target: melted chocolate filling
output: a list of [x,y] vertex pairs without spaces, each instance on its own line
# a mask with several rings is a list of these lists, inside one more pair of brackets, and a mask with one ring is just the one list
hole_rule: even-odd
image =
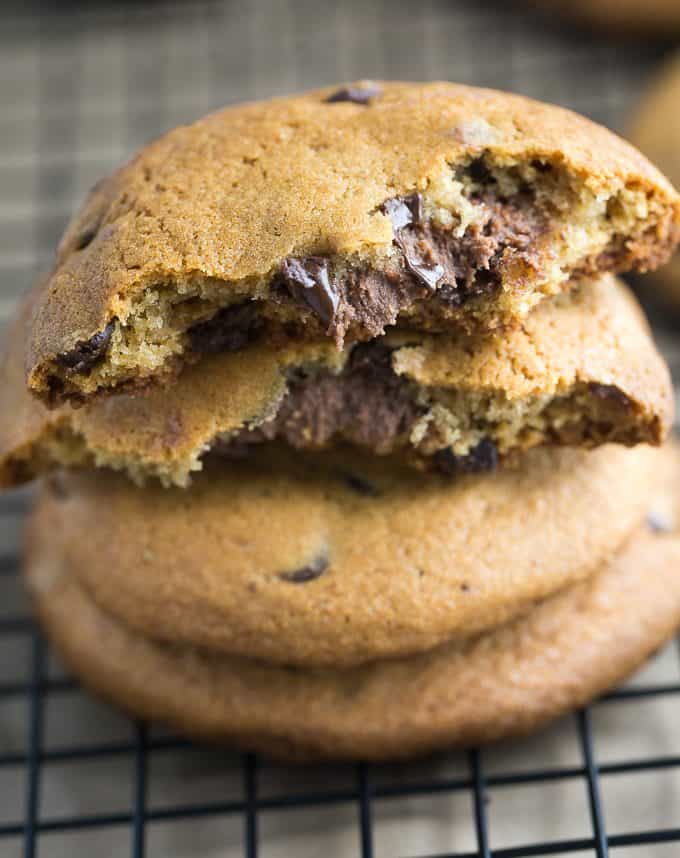
[[255,302],[249,302],[224,308],[211,318],[194,325],[187,331],[192,351],[208,354],[239,350],[259,335],[263,327],[263,321],[258,315]]
[[[282,441],[297,449],[322,449],[341,439],[381,454],[391,453],[404,444],[416,420],[424,414],[427,409],[417,404],[412,383],[396,374],[392,369],[390,348],[382,343],[369,343],[355,346],[343,373],[335,375],[325,372],[314,375],[299,374],[293,379],[275,417],[257,428],[242,430],[230,439],[218,445],[218,450],[229,455],[242,455],[249,445],[275,440]],[[496,448],[491,440],[484,440],[468,456],[457,456],[445,449],[431,458],[434,468],[445,474],[493,470],[497,463]],[[360,493],[364,487],[357,483],[351,487]]]
[[78,342],[73,349],[62,353],[57,356],[56,361],[63,369],[73,373],[86,374],[91,371],[94,367],[105,355],[112,336],[115,320],[113,318],[103,330],[98,332],[88,340]]
[[287,258],[284,262],[273,287],[273,298],[283,303],[291,299],[308,307],[340,346],[350,326],[358,328],[359,340],[382,335],[386,326],[395,324],[400,313],[424,301],[434,309],[433,318],[438,307],[448,311],[481,296],[494,294],[500,289],[502,266],[510,260],[535,269],[539,262],[532,244],[547,228],[547,217],[537,209],[530,192],[521,192],[508,199],[501,199],[487,190],[472,199],[484,208],[485,219],[469,226],[462,237],[423,218],[423,198],[418,194],[387,200],[380,209],[391,218],[397,252],[383,270],[364,265],[335,275],[324,257]]

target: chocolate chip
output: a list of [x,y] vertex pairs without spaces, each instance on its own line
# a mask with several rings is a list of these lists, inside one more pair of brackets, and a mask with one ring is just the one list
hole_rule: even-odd
[[351,472],[342,472],[341,476],[349,488],[358,494],[368,497],[376,497],[381,493],[374,485],[364,478]]
[[260,334],[264,324],[258,315],[255,302],[251,301],[245,303],[226,307],[217,312],[212,318],[194,325],[187,330],[192,351],[208,354],[213,354],[237,350],[248,344]]
[[305,583],[317,579],[327,570],[329,562],[327,555],[320,555],[308,565],[291,571],[278,573],[278,577],[282,580],[293,583]]
[[83,230],[76,239],[75,246],[75,250],[79,251],[85,249],[94,239],[98,231],[98,225],[91,225]]
[[588,386],[590,392],[597,397],[604,400],[609,400],[618,404],[627,409],[632,408],[632,402],[619,388],[614,385],[608,385],[591,382]]
[[329,325],[333,320],[339,304],[339,295],[334,284],[330,280],[328,269],[328,261],[324,257],[310,256],[302,259],[290,257],[284,260],[281,270],[281,274],[289,291],[296,300],[306,303],[316,314],[323,323]]
[[408,237],[403,233],[408,227],[421,225],[423,218],[423,202],[421,194],[415,192],[405,197],[389,199],[381,205],[380,210],[390,218],[394,234],[394,244],[398,246],[402,253],[407,268],[416,279],[430,290],[434,290],[444,275],[444,269],[441,264],[423,260],[422,255],[425,248],[420,246],[416,236]]
[[78,342],[73,349],[57,355],[56,360],[61,367],[75,373],[87,373],[104,357],[111,339],[116,319],[114,317],[103,330],[98,332],[88,340]]
[[444,267],[438,264],[428,264],[421,261],[414,256],[412,252],[404,250],[404,258],[408,268],[413,275],[424,285],[431,290],[435,290],[444,273]]
[[367,86],[358,87],[350,86],[342,87],[326,98],[325,102],[330,104],[332,103],[349,102],[361,105],[368,105],[371,99],[382,94],[382,89],[375,85],[369,85]]
[[433,458],[435,466],[441,473],[448,475],[459,473],[481,473],[494,471],[498,463],[498,453],[495,443],[490,439],[486,438],[481,441],[465,455],[457,455],[449,448],[437,452]]

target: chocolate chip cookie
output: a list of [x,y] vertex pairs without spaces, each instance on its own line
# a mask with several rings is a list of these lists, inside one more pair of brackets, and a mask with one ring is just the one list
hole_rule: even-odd
[[394,331],[369,343],[347,345],[340,353],[329,343],[299,343],[282,347],[260,341],[237,351],[209,355],[199,364],[188,366],[166,387],[96,398],[76,411],[68,406],[49,410],[26,390],[23,375],[26,319],[30,319],[36,296],[28,299],[9,339],[0,373],[0,484],[15,484],[55,465],[105,465],[125,471],[139,483],[156,476],[166,485],[185,485],[210,451],[233,457],[252,454],[264,444],[279,442],[298,449],[331,449],[344,442],[378,455],[394,454],[422,469],[453,475],[490,470],[539,444],[591,446],[609,442],[658,444],[664,438],[672,418],[672,390],[669,376],[635,300],[624,286],[608,274],[543,303],[523,324],[500,337]]
[[647,513],[664,460],[662,450],[640,445],[632,450],[610,445],[591,452],[541,447],[526,453],[519,467],[488,477],[469,475],[455,480],[424,474],[372,456],[264,449],[251,461],[215,461],[188,489],[138,488],[120,474],[89,471],[54,474],[42,494],[34,527],[60,542],[58,553],[100,606],[144,634],[171,643],[195,644],[242,656],[295,665],[350,665],[380,657],[410,654],[454,638],[466,639],[515,615],[564,586],[589,575],[616,550]]
[[[381,759],[414,755],[453,745],[469,745],[527,732],[574,707],[580,706],[627,676],[674,633],[680,621],[680,540],[677,533],[679,455],[666,450],[667,492],[659,498],[662,515],[655,514],[596,575],[537,604],[528,614],[471,641],[450,643],[418,655],[375,662],[345,670],[280,667],[178,643],[160,643],[100,608],[78,575],[63,531],[44,527],[44,506],[32,523],[28,543],[27,579],[39,614],[48,633],[76,674],[91,688],[138,717],[165,721],[198,738],[231,742],[284,759],[340,758]],[[527,506],[526,514],[543,515],[536,506]],[[373,570],[365,568],[364,579],[369,588]],[[510,577],[515,571],[510,561],[502,567]],[[472,586],[485,586],[482,570]],[[527,502],[521,491],[514,497],[517,505]],[[594,463],[605,452],[588,454]],[[305,586],[288,582],[290,589]]]
[[446,83],[361,83],[228,108],[164,136],[95,188],[67,230],[30,327],[26,366],[29,387],[47,401],[81,398],[177,373],[179,366],[210,354],[238,350],[255,340],[273,342],[327,339],[337,346],[374,339],[393,327],[438,332],[455,328],[472,332],[517,324],[544,297],[569,288],[579,278],[601,272],[654,268],[669,257],[680,235],[680,201],[670,185],[636,150],[603,128],[565,110],[509,94]]

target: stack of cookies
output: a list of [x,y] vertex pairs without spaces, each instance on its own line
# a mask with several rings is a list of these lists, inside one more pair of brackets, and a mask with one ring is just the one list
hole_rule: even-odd
[[139,717],[166,720],[195,736],[227,741],[282,757],[394,757],[525,732],[620,681],[673,633],[680,621],[679,453],[663,443],[674,415],[671,382],[639,306],[615,273],[656,267],[671,255],[680,233],[680,201],[668,182],[638,153],[614,135],[567,111],[514,96],[448,84],[363,83],[224,110],[164,136],[95,188],[65,233],[51,274],[26,297],[7,339],[0,392],[0,479],[5,487],[41,478],[26,541],[26,576],[41,622],[68,664],[91,688]]

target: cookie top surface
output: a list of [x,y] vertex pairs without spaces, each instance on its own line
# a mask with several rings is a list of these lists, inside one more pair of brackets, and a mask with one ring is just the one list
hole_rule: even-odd
[[121,393],[97,399],[75,410],[67,406],[49,410],[26,390],[22,369],[26,322],[35,297],[28,298],[13,327],[0,368],[0,484],[11,485],[57,465],[99,464],[125,471],[139,482],[156,476],[166,484],[186,485],[191,472],[201,467],[207,450],[218,448],[229,456],[277,439],[295,447],[332,448],[341,440],[380,454],[398,453],[422,468],[445,471],[472,468],[480,445],[492,452],[491,464],[541,443],[590,446],[611,441],[660,443],[672,422],[673,396],[669,374],[653,343],[646,323],[631,293],[613,277],[603,276],[557,299],[545,302],[519,327],[498,338],[460,334],[433,336],[415,332],[392,333],[373,344],[348,346],[340,353],[325,343],[289,344],[286,348],[259,342],[237,352],[213,355],[185,369],[173,383],[141,393]]
[[570,112],[513,95],[452,84],[362,83],[340,90],[326,89],[286,98],[231,107],[168,133],[95,188],[62,239],[55,266],[32,319],[26,365],[30,388],[47,398],[82,397],[171,373],[190,356],[222,348],[238,348],[255,335],[329,336],[337,342],[374,338],[395,323],[431,329],[463,324],[488,329],[522,318],[544,295],[563,289],[569,277],[603,269],[650,268],[666,258],[677,241],[680,218],[679,198],[666,180],[644,157],[610,132]]
[[380,759],[413,755],[452,745],[472,745],[529,731],[572,708],[577,708],[623,679],[675,632],[680,621],[680,539],[678,535],[678,454],[670,450],[665,463],[669,479],[658,500],[665,512],[663,526],[640,529],[610,562],[589,579],[551,597],[521,617],[470,642],[448,644],[424,654],[365,665],[341,671],[331,669],[293,670],[175,644],[165,645],[140,634],[101,609],[78,580],[63,547],[43,525],[40,512],[31,524],[27,568],[28,582],[46,629],[78,676],[97,691],[138,717],[163,720],[194,736],[236,743],[277,757],[311,759],[329,757]]
[[249,462],[224,462],[199,475],[190,489],[137,488],[122,476],[88,471],[56,474],[47,481],[37,513],[40,526],[59,540],[75,573],[99,603],[127,623],[161,639],[203,645],[244,656],[286,663],[347,665],[382,657],[421,651],[451,638],[466,638],[503,621],[569,583],[587,576],[619,546],[646,514],[657,480],[661,451],[643,445],[630,450],[611,445],[589,452],[540,448],[525,454],[520,467],[490,476],[467,476],[453,481],[389,464],[375,458],[326,453],[305,455],[271,449]]

